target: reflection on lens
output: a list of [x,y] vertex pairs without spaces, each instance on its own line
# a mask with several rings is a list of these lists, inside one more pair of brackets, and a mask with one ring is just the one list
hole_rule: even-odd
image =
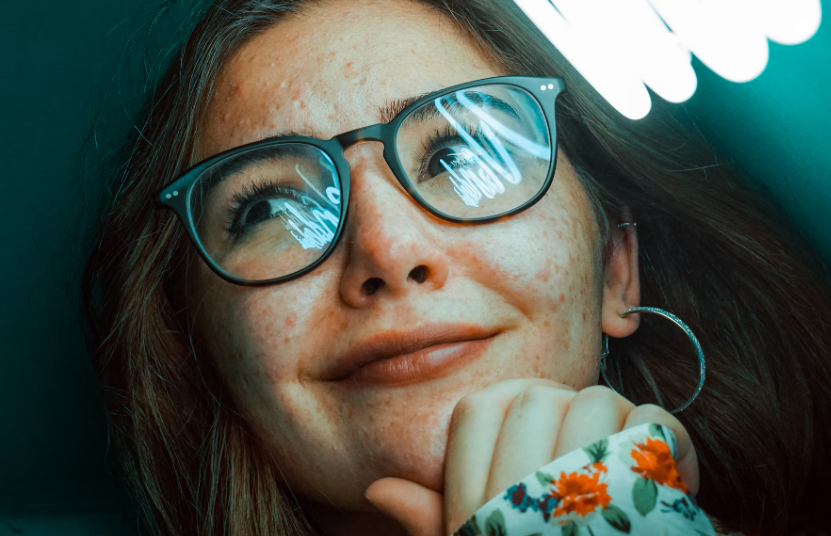
[[397,134],[396,149],[409,179],[424,200],[437,210],[450,216],[470,219],[490,217],[508,212],[526,203],[539,193],[547,180],[552,157],[551,140],[544,114],[539,104],[531,94],[520,88],[501,84],[475,87],[446,94],[412,112],[402,123]]
[[198,238],[211,259],[230,275],[246,280],[259,281],[290,275],[303,269],[316,261],[326,252],[333,241],[341,219],[341,190],[334,164],[322,150],[300,142],[274,145],[235,155],[214,165],[200,176],[191,190],[189,202]]

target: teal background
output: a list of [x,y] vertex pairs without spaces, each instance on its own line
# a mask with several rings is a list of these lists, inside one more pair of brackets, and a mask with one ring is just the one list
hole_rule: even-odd
[[[103,465],[107,442],[99,400],[81,334],[77,302],[83,231],[91,216],[98,188],[85,182],[78,169],[103,160],[116,137],[131,129],[136,96],[143,90],[143,61],[121,62],[127,41],[139,54],[149,41],[152,50],[147,65],[156,65],[172,41],[170,27],[161,27],[148,42],[146,35],[153,2],[89,0],[74,2],[46,0],[38,2],[7,2],[0,18],[0,122],[0,160],[4,164],[0,182],[0,220],[3,229],[0,283],[0,534],[125,534],[127,524],[118,487]],[[767,186],[827,260],[831,258],[831,69],[831,27],[827,20],[809,42],[793,47],[772,44],[770,66],[760,78],[745,85],[726,82],[696,63],[700,86],[689,107],[722,152]],[[87,160],[78,161],[83,146]]]

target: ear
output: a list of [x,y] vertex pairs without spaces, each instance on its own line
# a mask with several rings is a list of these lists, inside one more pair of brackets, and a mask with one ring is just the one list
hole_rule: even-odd
[[[635,314],[622,317],[621,313],[640,304],[640,288],[639,281],[637,229],[627,208],[622,213],[623,221],[612,224],[609,246],[610,250],[604,272],[604,281],[601,320],[602,331],[609,336],[618,338],[627,337],[636,331],[639,325],[640,315]],[[627,222],[631,224],[619,227],[618,224]]]

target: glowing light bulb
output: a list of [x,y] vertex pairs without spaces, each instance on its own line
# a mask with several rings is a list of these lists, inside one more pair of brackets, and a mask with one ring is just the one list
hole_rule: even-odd
[[683,102],[692,96],[697,86],[697,79],[691,64],[692,54],[725,79],[737,82],[751,81],[762,73],[768,62],[768,39],[783,44],[799,44],[815,34],[821,22],[820,0],[514,0],[518,6],[597,91],[622,114],[632,119],[645,117],[652,105],[646,85],[669,102]]

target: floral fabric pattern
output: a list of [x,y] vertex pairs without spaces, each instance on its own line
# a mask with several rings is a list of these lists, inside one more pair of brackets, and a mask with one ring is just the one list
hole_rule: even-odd
[[480,508],[453,536],[619,536],[623,534],[644,535],[714,536],[715,532],[707,517],[697,505],[680,478],[675,462],[676,438],[671,430],[658,424],[644,424],[621,432],[560,457],[518,482]]

